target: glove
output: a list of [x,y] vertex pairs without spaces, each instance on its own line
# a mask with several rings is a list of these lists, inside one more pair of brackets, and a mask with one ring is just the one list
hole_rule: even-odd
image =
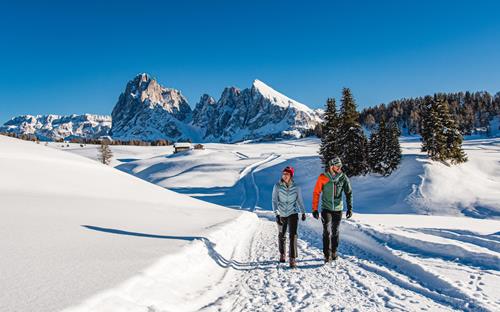
[[313,217],[318,220],[319,218],[319,212],[316,210],[312,212]]
[[351,218],[353,213],[352,214],[352,209],[348,209],[346,213],[346,217],[347,219]]
[[302,221],[304,221],[306,220],[306,215],[304,212],[302,215],[302,219],[301,217]]
[[280,216],[278,215],[277,214],[276,219],[277,224],[281,226],[282,224],[283,226],[283,221],[282,223]]

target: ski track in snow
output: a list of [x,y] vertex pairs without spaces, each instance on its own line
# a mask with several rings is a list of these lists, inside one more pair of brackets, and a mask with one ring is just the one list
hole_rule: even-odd
[[281,156],[276,154],[272,154],[263,160],[262,160],[252,164],[243,169],[240,175],[240,181],[243,181],[244,198],[240,208],[246,210],[254,211],[259,200],[259,195],[258,186],[255,181],[254,172],[258,167],[262,165],[272,161],[280,157]]
[[299,226],[299,238],[298,243],[299,253],[297,269],[289,269],[288,264],[278,264],[277,230],[275,223],[261,216],[259,226],[252,240],[250,250],[245,254],[238,255],[239,261],[253,264],[253,268],[241,271],[226,294],[207,304],[201,311],[351,311],[384,311],[388,310],[403,311],[441,311],[454,310],[450,306],[441,304],[426,296],[400,285],[381,275],[360,265],[361,260],[354,256],[346,256],[342,252],[351,251],[352,246],[347,245],[339,249],[342,253],[335,263],[324,265],[321,247],[321,237],[314,231],[308,230],[307,226]]

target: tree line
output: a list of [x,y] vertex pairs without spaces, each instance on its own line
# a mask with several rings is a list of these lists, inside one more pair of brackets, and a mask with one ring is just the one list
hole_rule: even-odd
[[336,102],[334,98],[329,98],[326,103],[324,118],[323,123],[318,126],[315,131],[321,138],[319,154],[324,165],[331,159],[336,156],[340,158],[343,164],[343,171],[349,176],[363,175],[372,172],[386,176],[391,174],[399,165],[401,161],[401,150],[399,141],[400,131],[395,121],[387,124],[383,118],[380,124],[373,128],[369,140],[367,137],[359,120],[360,116],[357,110],[355,101],[349,88],[344,88],[342,92],[340,111],[337,112]]
[[437,93],[423,97],[407,98],[393,101],[386,105],[382,104],[377,106],[363,109],[360,114],[360,123],[368,129],[372,129],[383,119],[396,122],[402,131],[408,134],[421,134],[423,123],[423,115],[428,102],[428,98],[430,97],[437,101],[445,102],[448,107],[449,112],[457,124],[459,130],[462,135],[471,135],[479,130],[487,134],[491,131],[490,122],[495,116],[500,116],[500,91],[493,96],[487,92],[468,92],[446,93]]

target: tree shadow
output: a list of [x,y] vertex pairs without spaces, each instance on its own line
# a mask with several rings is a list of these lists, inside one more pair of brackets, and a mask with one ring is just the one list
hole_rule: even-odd
[[[208,238],[200,236],[185,236],[163,235],[152,234],[128,231],[117,229],[107,228],[89,225],[80,225],[87,229],[111,234],[158,239],[171,239],[189,241],[193,241],[198,240],[204,243],[205,247],[207,248],[208,254],[216,264],[223,268],[230,268],[241,271],[266,270],[275,269],[279,266],[279,262],[276,260],[252,261],[248,262],[242,262],[235,260],[226,258],[215,249],[216,244],[209,240]],[[321,265],[313,264],[307,264],[297,267],[301,269],[310,269],[319,267]],[[302,263],[318,261],[322,261],[322,259],[298,259],[297,262]]]

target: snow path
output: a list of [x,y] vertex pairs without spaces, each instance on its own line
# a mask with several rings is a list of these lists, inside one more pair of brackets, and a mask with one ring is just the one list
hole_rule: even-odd
[[259,161],[248,166],[241,172],[240,176],[240,180],[243,180],[244,199],[240,207],[242,209],[254,211],[259,200],[259,191],[257,183],[255,182],[254,171],[260,166],[270,162],[280,157],[281,156],[276,154],[272,154],[263,160]]
[[[430,311],[445,311],[453,309],[411,290],[393,283],[388,279],[359,265],[360,260],[356,257],[341,255],[336,263],[324,265],[321,247],[321,238],[317,233],[301,223],[298,242],[299,254],[297,269],[289,269],[287,264],[277,264],[277,227],[264,216],[259,219],[259,226],[252,240],[250,250],[246,253],[238,256],[248,259],[239,259],[242,263],[253,264],[253,268],[247,268],[234,280],[227,293],[206,305],[201,311],[329,311],[334,310],[357,311],[384,311],[390,309],[405,311],[425,310]],[[309,219],[307,223],[319,221]]]

